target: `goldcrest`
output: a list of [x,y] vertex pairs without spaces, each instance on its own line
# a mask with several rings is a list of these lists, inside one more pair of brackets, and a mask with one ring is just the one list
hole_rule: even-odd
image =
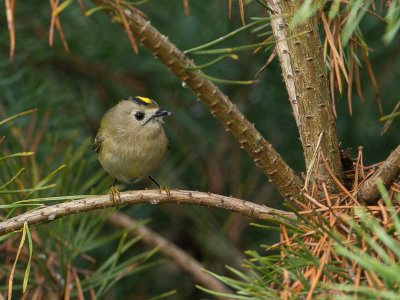
[[115,186],[116,180],[124,183],[131,184],[135,183],[147,177],[154,181],[161,190],[165,190],[169,196],[169,188],[160,185],[150,174],[153,170],[159,166],[166,152],[169,147],[169,143],[163,128],[163,116],[172,114],[166,110],[161,110],[156,102],[148,98],[137,96],[129,99],[124,99],[106,112],[101,121],[99,130],[94,141],[93,148],[98,154],[98,159],[105,170],[115,178],[114,182],[111,188],[111,197],[115,203],[115,194],[119,197],[119,193]]

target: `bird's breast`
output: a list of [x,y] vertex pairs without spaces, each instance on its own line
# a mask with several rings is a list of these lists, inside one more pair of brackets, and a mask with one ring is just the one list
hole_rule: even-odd
[[141,179],[148,176],[161,162],[166,152],[168,143],[164,130],[160,125],[159,128],[151,128],[147,131],[131,132],[123,134],[114,134],[105,137],[99,157],[100,162],[104,168],[113,176],[122,182],[129,183],[137,179]]

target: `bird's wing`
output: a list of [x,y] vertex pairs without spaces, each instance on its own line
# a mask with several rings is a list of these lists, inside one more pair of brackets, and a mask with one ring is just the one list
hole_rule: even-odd
[[93,150],[98,153],[100,153],[103,141],[104,141],[103,137],[98,133],[95,138],[93,145]]

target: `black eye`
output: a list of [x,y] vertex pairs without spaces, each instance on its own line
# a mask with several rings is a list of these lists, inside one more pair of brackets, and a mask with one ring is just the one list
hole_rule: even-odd
[[145,113],[140,112],[136,112],[135,114],[135,118],[140,121],[141,120],[143,119],[145,115],[143,114]]

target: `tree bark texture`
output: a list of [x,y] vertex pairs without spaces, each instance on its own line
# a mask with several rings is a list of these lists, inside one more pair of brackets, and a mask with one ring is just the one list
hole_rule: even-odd
[[[336,130],[336,125],[326,75],[325,65],[323,60],[322,45],[319,34],[315,15],[303,24],[299,24],[292,28],[289,26],[292,19],[302,5],[302,1],[296,0],[283,1],[277,0],[270,0],[271,15],[282,16],[271,19],[274,36],[277,42],[277,50],[282,68],[284,79],[303,148],[307,171],[313,162],[313,157],[320,134],[323,133],[320,148],[334,174],[338,179],[342,181],[342,167]],[[317,171],[310,177],[311,182],[325,181],[330,192],[337,190],[335,184],[324,166],[320,164]]]
[[243,215],[262,220],[279,221],[285,220],[298,219],[294,213],[275,209],[266,206],[235,198],[209,193],[193,191],[171,190],[170,196],[157,190],[139,190],[137,191],[130,191],[121,193],[117,203],[108,195],[91,197],[39,208],[5,220],[0,223],[0,236],[22,229],[26,221],[29,226],[34,226],[57,219],[64,216],[100,209],[130,204],[145,203],[155,204],[164,203],[187,204],[198,205],[210,207],[214,207],[239,213]]
[[388,190],[391,184],[400,176],[400,145],[394,150],[393,150],[389,156],[372,176],[372,177],[365,181],[358,193],[359,200],[366,203],[370,205],[376,203],[380,198],[380,194],[376,184],[378,181],[382,181],[382,182]]
[[[298,200],[303,200],[302,190],[304,183],[285,162],[272,146],[257,130],[253,124],[249,122],[233,103],[219,89],[213,82],[201,76],[201,71],[189,71],[186,66],[194,66],[193,62],[171,42],[155,28],[136,10],[121,3],[122,10],[133,34],[140,42],[144,46],[172,72],[179,78],[186,87],[190,88],[200,101],[202,101],[210,111],[212,115],[216,117],[232,135],[253,159],[255,163],[269,179],[285,199],[293,204]],[[96,5],[114,8],[112,9],[103,10],[114,20],[118,17],[117,13],[119,10],[117,6],[113,1],[107,0],[91,0]]]

